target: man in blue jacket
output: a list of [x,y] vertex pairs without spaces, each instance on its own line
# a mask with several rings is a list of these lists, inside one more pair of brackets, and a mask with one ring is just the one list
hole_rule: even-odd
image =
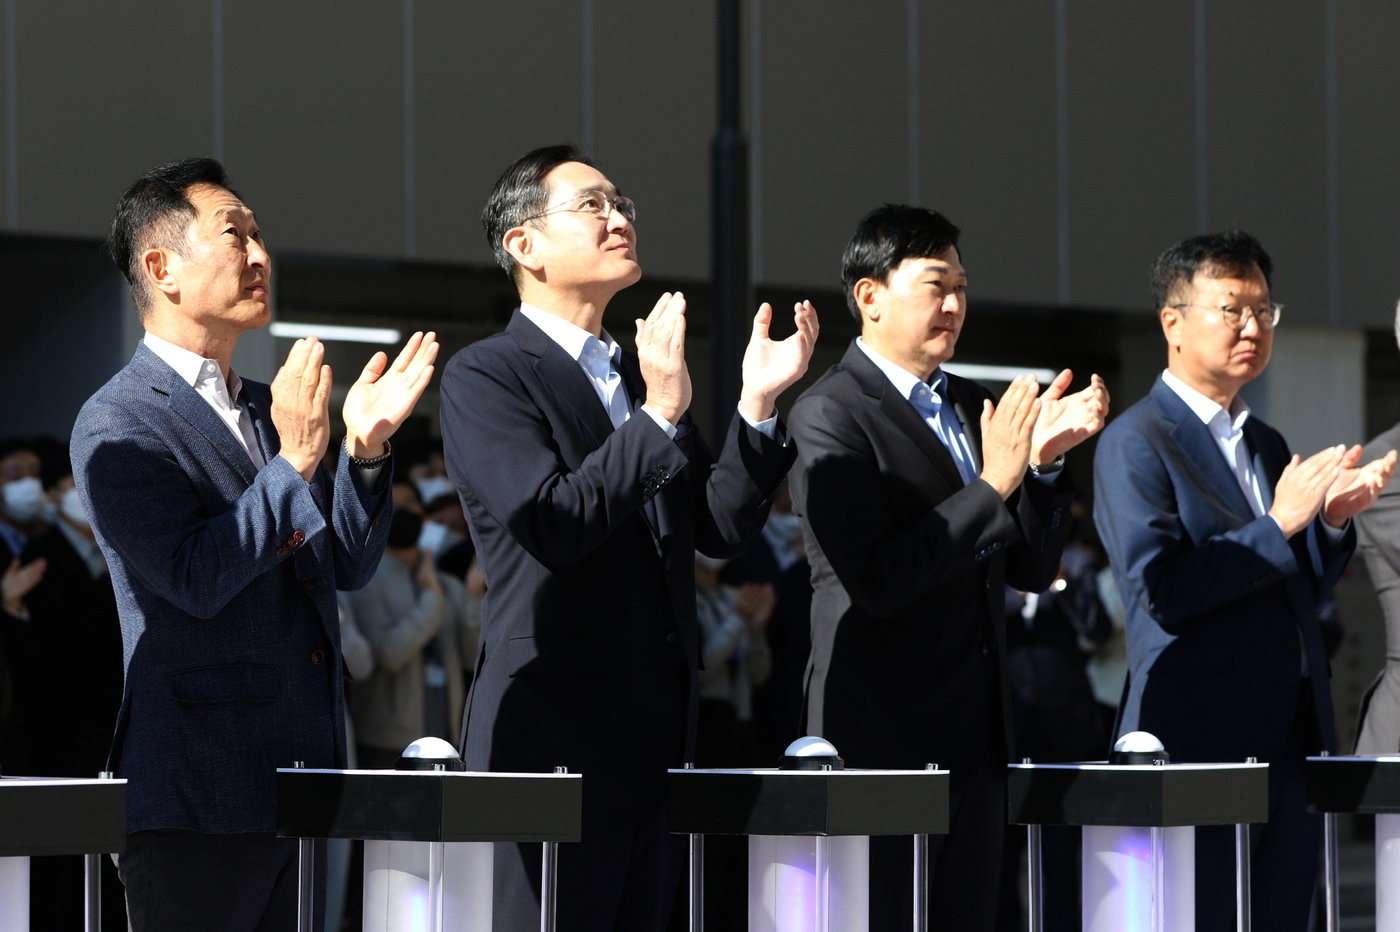
[[[1095,519],[1125,603],[1130,675],[1118,732],[1145,729],[1160,738],[1175,762],[1242,761],[1250,755],[1269,765],[1269,820],[1252,828],[1252,914],[1255,929],[1303,931],[1307,926],[1320,840],[1319,818],[1306,812],[1303,758],[1336,747],[1328,665],[1319,628],[1317,607],[1329,596],[1356,543],[1349,519],[1372,504],[1394,471],[1395,453],[1358,467],[1361,447],[1330,446],[1305,460],[1291,453],[1282,435],[1251,414],[1238,392],[1266,368],[1282,308],[1271,300],[1271,259],[1254,236],[1239,231],[1188,238],[1160,255],[1152,272],[1154,298],[1167,346],[1167,367],[1149,394],[1103,431],[1095,461]],[[1207,827],[1197,831],[1197,929],[1234,929],[1232,841],[1229,827]]]
[[134,930],[292,928],[296,914],[296,844],[275,836],[275,768],[345,766],[343,673],[335,590],[364,585],[382,556],[390,509],[390,437],[408,415],[431,377],[437,345],[433,335],[415,334],[392,365],[378,352],[348,391],[343,409],[346,437],[333,475],[320,465],[329,444],[331,371],[316,339],[297,340],[271,386],[240,379],[229,366],[240,335],[268,324],[271,264],[258,223],[212,159],[193,159],[161,165],[139,178],[120,199],[108,247],[130,284],[146,333],[132,360],[85,404],[73,429],[73,476],[111,572],[122,626],[125,681],[109,767],[128,781],[127,848],[118,861]]

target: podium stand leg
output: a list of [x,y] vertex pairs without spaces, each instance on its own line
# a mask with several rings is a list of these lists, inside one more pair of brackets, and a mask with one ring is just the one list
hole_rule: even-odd
[[[1337,843],[1337,813],[1328,812],[1323,814],[1324,838],[1324,919],[1326,932],[1338,932],[1340,927],[1338,854]],[[1379,844],[1379,832],[1376,838]]]
[[101,902],[101,867],[99,854],[86,854],[84,858],[84,877],[85,887],[84,898],[85,916],[84,927],[87,932],[100,932],[102,911]]
[[541,932],[554,932],[556,927],[557,905],[557,886],[558,842],[548,841],[542,843],[541,888]]
[[298,897],[297,928],[298,932],[313,932],[313,908],[315,891],[314,852],[314,838],[298,838]]
[[913,924],[914,932],[928,932],[928,875],[927,871],[928,841],[928,834],[917,834],[913,836],[914,854],[913,897]]
[[690,932],[702,932],[704,924],[703,902],[704,868],[703,870],[704,836],[700,834],[689,834],[689,855],[688,898],[689,928]]
[[1239,932],[1250,932],[1251,918],[1250,835],[1249,824],[1236,824],[1235,831],[1236,927]]
[[1027,908],[1029,932],[1040,932],[1043,928],[1043,903],[1044,897],[1042,855],[1042,829],[1040,825],[1032,824],[1027,826]]

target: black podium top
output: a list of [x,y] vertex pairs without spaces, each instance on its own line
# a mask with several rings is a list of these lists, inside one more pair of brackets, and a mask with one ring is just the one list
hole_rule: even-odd
[[529,774],[426,771],[373,771],[278,769],[277,834],[283,837],[314,837],[435,842],[578,841],[581,833],[582,780],[579,774]]
[[1308,757],[1305,764],[1309,808],[1316,812],[1387,814],[1400,813],[1400,755],[1368,756]]
[[0,857],[110,853],[124,851],[126,779],[93,779],[0,777]]
[[948,831],[948,770],[899,771],[895,770],[841,770],[823,771],[686,769],[669,771],[668,829],[673,833],[702,834],[818,836],[944,834]]
[[1113,765],[1098,762],[1073,764],[1010,764],[1008,776],[1008,822],[1015,824],[1177,827],[1175,826],[1260,823],[1267,821],[1267,764],[1201,764]]

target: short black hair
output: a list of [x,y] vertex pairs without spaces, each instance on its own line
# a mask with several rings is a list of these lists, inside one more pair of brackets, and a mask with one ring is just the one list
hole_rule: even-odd
[[1271,286],[1272,259],[1256,238],[1242,229],[1199,235],[1183,240],[1169,248],[1156,258],[1150,270],[1149,281],[1155,309],[1160,309],[1179,299],[1182,288],[1189,287],[1196,274],[1203,273],[1211,277],[1248,276],[1257,268],[1264,278],[1266,286]]
[[856,283],[865,278],[886,283],[890,274],[907,259],[937,256],[958,245],[960,229],[940,213],[925,208],[887,203],[867,214],[860,222],[844,250],[842,262],[842,285],[848,307],[854,317],[859,321],[860,312],[852,292]]
[[122,195],[112,220],[106,247],[109,254],[130,285],[133,298],[143,318],[150,312],[153,297],[146,283],[139,261],[143,252],[151,247],[170,248],[183,255],[188,224],[198,213],[186,194],[193,185],[206,184],[236,193],[229,185],[225,169],[218,161],[208,158],[188,158],[161,164],[140,176]]
[[534,149],[513,163],[497,180],[482,211],[481,219],[487,240],[498,265],[518,284],[518,267],[503,245],[504,234],[522,223],[525,219],[545,209],[549,192],[545,182],[546,176],[558,166],[570,162],[577,162],[596,168],[596,163],[574,145],[564,144]]

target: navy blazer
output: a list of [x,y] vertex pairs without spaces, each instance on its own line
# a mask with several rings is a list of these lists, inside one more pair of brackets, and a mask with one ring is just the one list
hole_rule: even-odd
[[359,588],[372,576],[383,550],[391,503],[385,471],[369,492],[342,450],[334,478],[321,468],[309,483],[278,453],[281,446],[270,416],[270,387],[244,379],[244,394],[267,465],[258,471],[228,426],[177,373],[142,343],[130,363],[88,400],[75,422],[71,450],[74,479],[111,572],[122,626],[125,681],[109,767],[129,780],[127,830],[186,829],[210,833],[271,832],[275,827],[275,769],[303,761],[307,767],[344,767],[346,759],[342,662],[335,590]]
[[[812,569],[812,647],[806,684],[807,731],[831,740],[848,763],[858,767],[919,768],[931,761],[945,766],[984,760],[998,733],[1004,740],[990,753],[1010,752],[1009,721],[1006,717],[1004,584],[1038,592],[1054,580],[1069,527],[1070,482],[1063,471],[1052,480],[1028,478],[1007,502],[981,479],[964,484],[951,455],[909,402],[854,343],[840,361],[799,398],[790,415],[799,458],[791,483],[794,510],[801,515]],[[991,395],[978,384],[949,374],[947,392],[980,466],[982,401]]]
[[[1327,750],[1336,748],[1328,668],[1318,623],[1318,602],[1329,595],[1356,543],[1353,529],[1332,543],[1318,519],[1310,529],[1287,540],[1272,517],[1255,517],[1236,478],[1206,426],[1159,377],[1150,393],[1107,427],[1099,441],[1095,465],[1095,519],[1125,604],[1130,673],[1118,731],[1147,730],[1161,739],[1174,761],[1234,761],[1253,755],[1264,761],[1280,759],[1292,732],[1305,657],[1319,733]],[[1256,417],[1249,417],[1243,431],[1268,507],[1278,478],[1292,456],[1282,436]],[[1323,573],[1316,573],[1306,545],[1310,534],[1318,543]]]
[[[458,352],[445,367],[442,384],[442,428],[447,468],[462,498],[486,583],[477,669],[464,721],[463,751],[470,769],[548,771],[558,764],[585,775],[585,801],[591,805],[636,805],[661,798],[665,770],[688,760],[694,741],[698,652],[693,562],[696,549],[717,558],[734,555],[762,528],[774,493],[794,454],[781,433],[772,440],[734,417],[718,458],[714,459],[688,414],[681,418],[674,440],[643,412],[615,429],[587,376],[562,348],[517,310],[505,331]],[[634,355],[624,352],[621,369],[630,396],[639,406],[646,393]]]

